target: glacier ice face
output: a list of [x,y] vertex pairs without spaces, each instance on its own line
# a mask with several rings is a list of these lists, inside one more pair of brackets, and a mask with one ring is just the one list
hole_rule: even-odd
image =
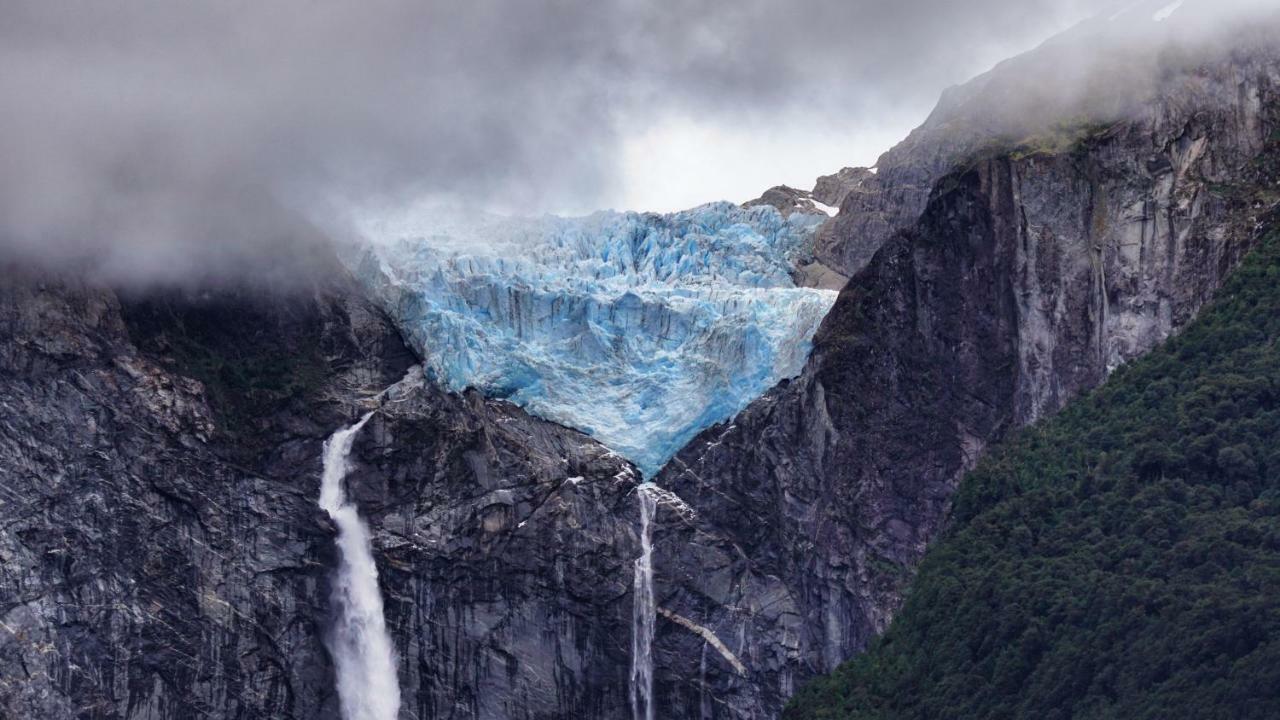
[[724,202],[666,215],[602,212],[585,217],[520,219],[414,210],[357,223],[368,244],[356,263],[356,273],[397,322],[438,381],[455,390],[471,387],[511,400],[534,414],[585,431],[635,463],[649,477],[700,430],[734,415],[780,379],[798,374],[807,356],[812,335],[834,301],[836,292],[795,287],[790,274],[794,261],[807,252],[821,216],[797,214],[785,219],[772,207],[741,208]]

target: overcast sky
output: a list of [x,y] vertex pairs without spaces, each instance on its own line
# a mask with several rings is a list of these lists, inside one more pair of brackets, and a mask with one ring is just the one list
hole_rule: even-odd
[[[747,200],[774,184],[785,183],[808,190],[816,177],[849,165],[868,165],[925,119],[943,89],[970,79],[1004,59],[1031,48],[1073,24],[1111,6],[1124,6],[1119,0],[1011,0],[862,2],[799,2],[792,11],[769,10],[770,3],[750,3],[741,23],[710,31],[723,40],[724,55],[708,54],[708,61],[731,78],[732,84],[715,83],[704,99],[665,104],[622,125],[615,185],[604,197],[604,204],[633,209],[673,210],[710,199]],[[690,92],[700,92],[696,79],[680,78]]]
[[1097,11],[1123,3],[1092,0],[693,0],[661,3],[650,0],[366,0],[358,2],[307,0],[188,2],[3,0],[0,4],[0,91],[4,98],[0,149],[0,252],[90,258],[107,273],[217,271],[266,238],[294,234],[298,227],[280,208],[310,210],[323,200],[405,199],[448,193],[478,207],[513,212],[583,212],[598,208],[671,210],[715,199],[745,200],[777,182],[809,187],[816,175],[868,162],[924,119],[940,92]]

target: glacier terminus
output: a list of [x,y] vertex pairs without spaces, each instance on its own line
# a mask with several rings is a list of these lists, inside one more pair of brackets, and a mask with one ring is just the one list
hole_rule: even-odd
[[794,213],[787,217],[770,206],[741,207],[722,201],[671,214],[604,211],[583,217],[516,218],[415,207],[358,220],[357,230],[365,242],[352,262],[356,272],[425,360],[430,375],[451,389],[476,388],[489,396],[505,398],[542,417],[581,430],[630,459],[649,477],[700,430],[729,418],[780,380],[798,374],[807,358],[813,333],[836,299],[837,292],[796,286],[792,269],[809,254],[814,233],[826,215]]

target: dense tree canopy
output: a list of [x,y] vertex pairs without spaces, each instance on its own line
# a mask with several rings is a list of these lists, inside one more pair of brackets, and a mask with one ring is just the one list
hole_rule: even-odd
[[949,531],[929,552],[894,625],[867,653],[799,692],[786,712],[788,720],[828,718],[1280,718],[1280,235],[1273,235],[1256,249],[1194,323],[1151,355],[1118,370],[1103,387],[993,452],[961,485]]

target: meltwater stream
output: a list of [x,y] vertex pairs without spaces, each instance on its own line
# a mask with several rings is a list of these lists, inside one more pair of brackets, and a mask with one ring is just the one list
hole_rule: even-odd
[[635,561],[634,578],[632,644],[632,662],[630,696],[633,720],[654,720],[652,644],[655,630],[656,610],[653,577],[652,554],[652,522],[657,506],[657,498],[652,484],[646,483],[637,487],[636,492],[640,510],[640,528],[641,554]]
[[337,431],[324,443],[322,480],[319,505],[334,521],[338,530],[339,565],[334,574],[331,601],[336,622],[326,638],[326,644],[335,664],[337,688],[344,720],[396,720],[400,704],[394,649],[386,629],[382,601],[377,582],[377,570],[372,553],[368,528],[358,515],[357,507],[346,500],[343,481],[349,469],[348,458],[355,436],[372,415],[371,411],[354,424]]

